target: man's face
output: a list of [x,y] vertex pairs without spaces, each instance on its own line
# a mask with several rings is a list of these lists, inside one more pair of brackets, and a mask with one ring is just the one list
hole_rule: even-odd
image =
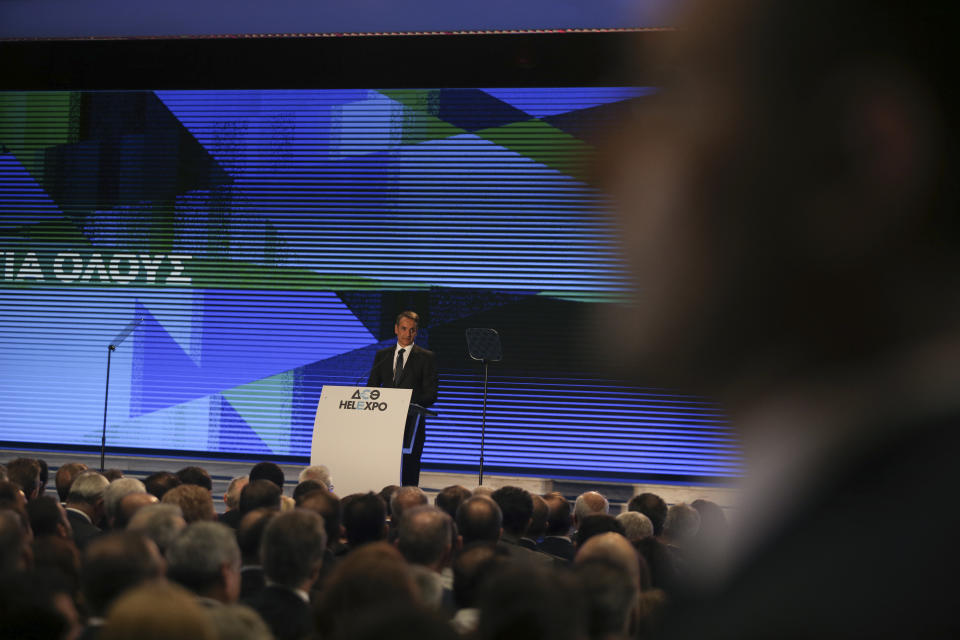
[[402,347],[410,346],[412,344],[417,333],[417,323],[410,319],[405,317],[401,317],[399,322],[395,326],[395,335],[397,336],[398,342]]

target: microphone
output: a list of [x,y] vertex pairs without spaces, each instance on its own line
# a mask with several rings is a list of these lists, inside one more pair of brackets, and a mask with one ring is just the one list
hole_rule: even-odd
[[358,379],[354,386],[360,386],[362,381],[364,385],[365,385],[371,373],[390,356],[392,355],[392,351],[389,351],[381,357],[375,360],[374,364],[371,367],[365,374]]
[[108,346],[110,351],[114,351],[128,336],[136,327],[142,323],[143,318],[138,317],[130,321],[121,331]]

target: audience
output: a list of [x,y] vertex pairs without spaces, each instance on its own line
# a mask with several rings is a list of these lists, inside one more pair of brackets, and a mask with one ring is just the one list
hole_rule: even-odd
[[452,518],[456,518],[456,512],[461,503],[472,495],[468,488],[458,485],[452,485],[441,490],[436,496],[434,500],[435,506],[448,514]]
[[8,462],[6,466],[8,480],[19,486],[23,492],[26,500],[28,502],[37,497],[40,492],[41,482],[40,478],[41,474],[41,467],[37,459],[20,457]]
[[653,525],[649,518],[641,513],[633,511],[627,511],[620,514],[616,517],[617,521],[623,526],[625,536],[630,542],[635,542],[654,535],[653,530]]
[[333,480],[328,467],[321,465],[313,465],[302,470],[298,477],[298,483],[302,483],[308,481],[315,481],[331,492],[334,490]]
[[145,478],[144,483],[147,492],[154,496],[160,501],[167,491],[183,484],[179,477],[174,473],[167,471],[159,471],[150,475]]
[[628,510],[638,512],[648,517],[652,524],[653,528],[653,535],[659,537],[662,533],[663,527],[667,514],[668,508],[666,502],[658,496],[652,493],[642,493],[633,497],[628,503]]
[[494,544],[499,541],[503,531],[502,527],[503,519],[501,511],[496,502],[489,497],[481,495],[472,497],[464,501],[457,510],[456,519],[456,524],[465,546],[480,542]]
[[148,505],[137,511],[127,525],[126,530],[140,533],[153,541],[157,546],[162,555],[186,525],[181,508],[173,503]]
[[125,496],[138,493],[145,494],[146,490],[144,485],[139,479],[123,477],[112,481],[104,490],[103,494],[104,514],[107,529],[122,529],[122,516],[120,512],[120,502]]
[[195,594],[206,607],[212,604],[232,604],[239,598],[241,586],[241,555],[234,531],[223,524],[209,521],[197,521],[185,527],[166,550],[167,576]]
[[227,489],[223,496],[223,501],[226,507],[225,511],[218,516],[218,520],[222,523],[234,529],[238,526],[241,515],[239,510],[240,498],[243,489],[249,482],[249,476],[239,476],[232,479],[228,485]]
[[538,546],[538,550],[562,559],[567,562],[572,562],[576,550],[568,535],[573,525],[570,502],[559,493],[550,493],[545,496],[544,500],[548,507],[548,511],[545,536]]
[[[52,629],[50,638],[133,638],[136,618],[155,624],[144,610],[150,597],[165,598],[154,607],[172,618],[140,630],[141,639],[179,632],[222,640],[286,640],[360,638],[388,632],[391,637],[486,638],[632,638],[653,635],[682,584],[678,570],[700,558],[690,551],[728,531],[722,509],[710,501],[673,505],[665,515],[660,539],[654,535],[654,521],[637,510],[612,517],[607,499],[594,490],[578,496],[575,508],[560,492],[537,496],[513,485],[473,492],[455,484],[437,493],[433,506],[419,487],[386,487],[381,494],[390,496],[391,530],[387,503],[374,491],[339,498],[329,491],[329,470],[307,467],[284,512],[278,465],[259,462],[248,477],[234,478],[223,497],[236,529],[216,521],[208,471],[196,466],[150,474],[147,485],[130,476],[112,481],[78,463],[59,466],[54,480],[65,504],[37,493],[41,465],[28,457],[10,463],[18,482],[0,482],[0,588],[18,608],[9,628],[16,632],[38,616],[47,616],[35,629]],[[648,493],[631,500],[629,506],[656,511],[661,499]],[[6,577],[38,585],[30,594],[11,591]]]
[[179,506],[185,520],[189,524],[198,521],[209,521],[216,520],[216,515],[210,491],[198,485],[185,483],[165,493],[162,500],[162,504],[173,504]]
[[285,476],[283,470],[275,463],[265,461],[256,464],[252,467],[248,477],[250,484],[259,480],[268,480],[278,487],[282,492],[285,480]]
[[203,468],[196,466],[187,466],[177,471],[176,474],[182,485],[192,485],[199,486],[212,493],[212,479],[209,473]]
[[385,540],[387,536],[386,506],[382,499],[376,494],[370,492],[366,494],[347,496],[344,501],[343,510],[343,525],[348,546],[352,550],[368,543]]
[[55,486],[60,502],[65,504],[66,503],[70,488],[75,478],[81,473],[88,469],[87,465],[82,463],[68,463],[59,467],[54,477]]
[[260,592],[245,602],[260,614],[278,640],[299,640],[312,634],[313,622],[309,597],[309,592],[320,571],[327,540],[322,517],[311,511],[299,509],[275,515],[264,530],[261,546],[261,557],[266,585]]
[[91,539],[100,534],[102,530],[100,526],[104,518],[104,493],[109,484],[108,480],[102,475],[95,471],[84,471],[77,476],[70,487],[65,508],[73,531],[74,541],[79,549],[83,550]]

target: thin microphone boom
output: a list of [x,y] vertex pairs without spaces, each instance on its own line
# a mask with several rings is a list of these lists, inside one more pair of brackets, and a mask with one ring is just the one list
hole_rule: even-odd
[[110,350],[115,350],[129,335],[136,327],[142,323],[143,318],[134,318],[120,332],[109,345]]

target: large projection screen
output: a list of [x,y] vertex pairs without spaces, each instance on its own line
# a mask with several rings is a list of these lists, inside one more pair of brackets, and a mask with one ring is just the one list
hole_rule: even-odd
[[132,318],[143,321],[112,356],[107,444],[115,451],[307,461],[317,401],[323,384],[350,385],[364,381],[376,350],[392,343],[394,315],[415,308],[425,320],[418,342],[438,353],[442,389],[422,459],[427,470],[473,470],[479,461],[481,374],[467,355],[463,332],[469,326],[495,327],[503,338],[505,362],[491,368],[485,464],[493,472],[605,479],[725,479],[740,473],[740,453],[725,416],[713,401],[681,392],[612,379],[590,361],[589,307],[618,300],[624,291],[623,275],[612,251],[608,204],[589,180],[594,151],[611,123],[656,90],[640,86],[488,87],[483,88],[215,89],[0,91],[0,442],[91,451],[100,444],[107,345]]

